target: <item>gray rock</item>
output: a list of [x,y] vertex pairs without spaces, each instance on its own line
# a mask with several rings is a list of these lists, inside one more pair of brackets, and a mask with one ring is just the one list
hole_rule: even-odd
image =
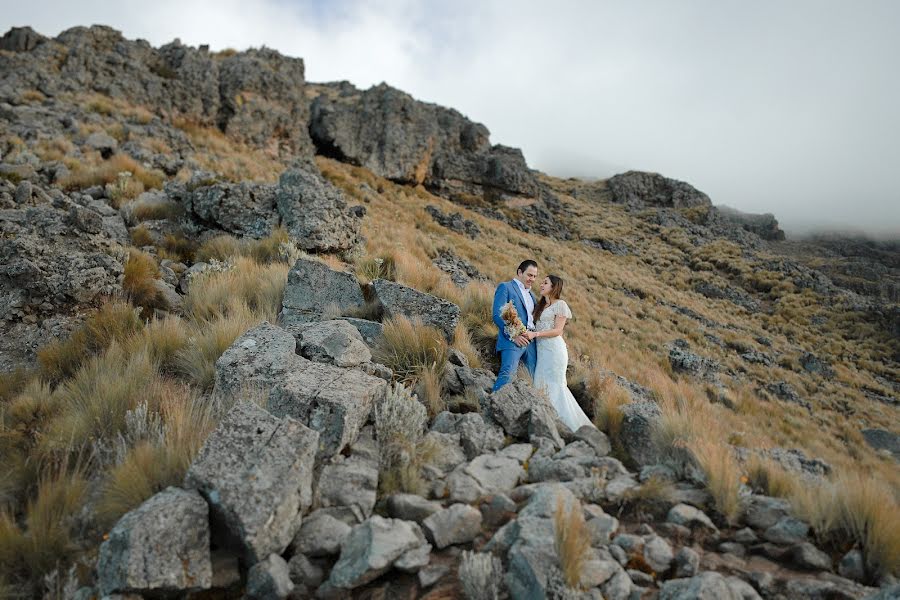
[[644,540],[643,556],[648,565],[652,567],[655,572],[660,573],[666,572],[670,567],[674,558],[673,550],[669,544],[665,539],[653,534]]
[[88,135],[84,142],[85,146],[100,153],[103,158],[109,158],[118,148],[118,143],[116,139],[104,132],[95,132]]
[[748,527],[737,531],[734,536],[735,541],[742,544],[752,544],[757,542],[758,538],[755,533],[752,529]]
[[387,500],[387,505],[388,511],[391,517],[409,521],[413,521],[422,524],[423,521],[443,509],[439,502],[430,501],[414,494],[410,494],[400,493],[389,496]]
[[763,537],[767,541],[783,545],[799,544],[806,541],[809,531],[809,525],[793,517],[783,517],[774,525],[770,527],[764,532]]
[[238,183],[218,182],[197,187],[181,196],[181,203],[186,213],[195,219],[240,237],[246,236],[260,238],[270,235],[279,224],[280,220],[276,208],[276,185],[266,184],[245,181]]
[[339,553],[341,544],[351,530],[351,526],[339,520],[320,509],[311,513],[304,518],[300,527],[291,544],[293,551],[311,557],[334,555]]
[[345,369],[325,364],[308,361],[300,357],[294,357],[292,368],[283,374],[270,390],[268,397],[267,408],[273,415],[293,417],[319,432],[319,458],[329,457],[339,453],[354,442],[368,419],[376,403],[383,398],[387,388],[387,381],[355,369]]
[[386,519],[376,515],[354,527],[344,542],[339,559],[332,569],[328,582],[335,588],[352,589],[374,580],[393,566],[394,562],[409,551],[427,544],[424,535],[417,524],[396,519]]
[[701,356],[691,351],[687,342],[681,338],[672,342],[669,346],[669,354],[668,356],[671,367],[676,372],[686,373],[696,378],[711,382],[717,382],[717,373],[720,367],[717,362],[709,358]]
[[501,492],[506,493],[513,489],[525,477],[525,472],[522,466],[522,461],[498,453],[481,455],[468,463],[461,464],[448,476],[447,481],[450,492],[450,499],[455,502],[472,503],[480,497],[488,494]]
[[301,258],[295,262],[289,273],[284,295],[282,316],[285,325],[320,320],[326,309],[331,307],[345,314],[364,305],[365,299],[355,275],[334,270],[317,260]]
[[595,427],[584,425],[574,433],[575,439],[586,443],[591,446],[596,456],[601,457],[608,455],[611,449],[609,440],[605,433],[601,432]]
[[676,578],[689,578],[694,576],[699,572],[700,556],[696,551],[686,546],[681,548],[674,556],[674,574]]
[[383,334],[383,325],[378,322],[352,317],[341,317],[341,319],[353,325],[361,335],[365,343],[370,349],[375,347]]
[[521,153],[514,149],[490,145],[488,131],[483,125],[469,121],[456,111],[414,100],[411,96],[384,84],[360,91],[345,83],[318,86],[319,95],[312,103],[310,132],[318,147],[324,152],[365,167],[382,177],[414,185],[423,184],[432,189],[445,187],[467,193],[485,193],[492,191],[509,194],[535,196],[538,190],[537,180],[528,168]]
[[418,571],[418,578],[419,586],[423,589],[431,587],[451,571],[449,565],[439,564],[435,564],[423,568]]
[[882,589],[870,595],[866,596],[864,600],[895,600],[900,598],[900,584],[894,584],[892,585],[883,587]]
[[632,594],[636,588],[631,579],[625,570],[620,570],[601,586],[602,593],[605,600],[631,600]]
[[842,577],[859,582],[865,580],[865,565],[861,551],[857,549],[853,549],[846,553],[839,562],[838,567],[838,572]]
[[294,584],[306,586],[308,588],[316,588],[323,582],[325,573],[321,567],[311,562],[304,554],[295,553],[288,562],[289,573],[291,580]]
[[256,562],[272,553],[281,553],[293,538],[300,524],[299,516],[311,504],[313,468],[319,433],[290,418],[280,419],[249,402],[239,402],[223,419],[214,432],[210,435],[185,475],[185,486],[199,490],[208,501],[214,521],[222,523],[232,537],[238,541],[250,559]]
[[394,282],[382,279],[376,279],[371,285],[378,300],[384,309],[384,314],[386,318],[401,316],[412,319],[417,317],[426,325],[434,327],[443,333],[448,341],[452,341],[460,313],[459,307],[451,302]]
[[576,441],[552,454],[553,446],[545,446],[533,455],[529,461],[528,480],[534,482],[553,480],[558,481],[569,481],[590,476],[594,470],[599,470],[609,466],[610,459],[603,457],[598,457],[592,446],[583,441]]
[[342,320],[332,320],[289,327],[288,330],[296,334],[301,355],[312,361],[333,364],[340,367],[353,367],[371,361],[371,353],[358,330],[352,324]]
[[482,518],[480,511],[466,504],[456,503],[447,508],[434,513],[425,519],[422,524],[426,537],[433,543],[436,548],[441,549],[454,544],[461,544],[470,542],[481,532]]
[[694,529],[701,529],[713,533],[718,533],[718,529],[706,514],[695,507],[685,504],[678,504],[670,509],[667,515],[667,521]]
[[660,587],[659,600],[743,600],[741,596],[733,591],[724,577],[718,573],[706,571],[688,579],[674,579],[666,582]]
[[210,535],[207,503],[195,492],[170,487],[154,496],[122,517],[109,533],[109,538],[101,545],[98,566],[98,584],[102,594],[125,593],[180,593],[210,588],[212,580],[212,571],[209,548]]
[[278,554],[271,554],[264,560],[255,564],[249,570],[247,575],[246,594],[247,598],[257,600],[284,599],[294,590],[294,585],[291,580],[288,563]]
[[900,461],[900,435],[883,429],[876,429],[870,428],[868,429],[863,429],[861,433],[868,444],[874,449],[888,452],[896,460]]
[[615,537],[612,542],[615,545],[620,547],[628,553],[639,553],[643,550],[644,541],[642,537],[636,534],[622,533]]
[[881,595],[873,595],[873,589],[862,586],[835,576],[824,579],[825,575],[821,574],[816,578],[799,578],[789,579],[784,586],[783,592],[785,598],[798,598],[814,600],[830,600],[834,599],[849,600],[864,597],[868,599],[873,598],[880,600],[893,600],[897,597],[896,592],[884,594],[884,589]]
[[738,598],[742,600],[762,600],[760,596],[754,588],[747,582],[735,576],[729,576],[725,578],[730,591]]
[[422,568],[428,565],[430,561],[432,548],[430,544],[426,544],[410,549],[394,562],[394,567],[399,570],[408,573],[416,573]]
[[564,511],[581,510],[579,501],[567,490],[559,484],[545,484],[540,487],[524,507],[515,521],[507,525],[514,534],[507,553],[508,569],[506,580],[511,598],[543,598],[547,590],[549,570],[557,565],[553,517],[558,506],[562,506]]
[[817,548],[812,544],[808,542],[803,542],[792,547],[790,551],[793,562],[798,566],[804,569],[830,571],[832,568],[832,562],[830,556]]
[[657,464],[662,457],[659,452],[654,437],[654,432],[661,418],[659,407],[653,401],[640,401],[627,404],[621,407],[623,417],[620,435],[619,437],[626,452],[633,462],[639,466],[643,466]]
[[428,467],[436,472],[437,476],[442,477],[467,460],[466,454],[463,450],[459,433],[441,433],[437,431],[430,431],[425,435],[424,442],[431,445],[435,448],[435,458],[429,463]]
[[479,508],[482,515],[482,521],[485,527],[491,528],[499,526],[504,524],[514,517],[518,509],[516,503],[504,493],[497,493],[491,495],[480,503]]
[[376,501],[379,469],[377,443],[376,445],[370,427],[365,429],[351,448],[351,453],[348,458],[338,454],[322,467],[315,493],[315,505],[328,510],[332,515],[350,524],[354,524],[362,521],[371,515]]
[[496,377],[492,372],[486,369],[474,369],[467,366],[460,366],[452,364],[448,364],[445,370],[443,382],[448,394],[455,394],[462,395],[469,391],[473,391],[477,394],[479,398],[490,393],[493,387]]
[[216,361],[215,390],[224,396],[237,395],[249,388],[269,390],[304,362],[296,353],[296,340],[290,333],[267,322],[249,330],[239,337]]
[[312,252],[347,252],[359,245],[359,230],[365,209],[361,207],[348,207],[341,191],[325,179],[313,165],[304,165],[289,170],[281,175],[276,192],[276,204],[282,223],[295,243],[304,250]]
[[481,414],[475,413],[456,414],[445,411],[437,415],[432,424],[432,431],[447,434],[458,434],[467,459],[471,460],[483,454],[501,449],[504,442],[503,430],[493,423],[486,423]]
[[585,523],[591,536],[592,546],[604,546],[610,543],[613,535],[619,528],[619,520],[610,515],[604,514],[588,519]]
[[744,521],[750,526],[759,530],[765,530],[774,525],[782,518],[790,514],[790,504],[784,499],[758,495],[752,495],[748,501],[743,516]]
[[738,557],[743,558],[746,554],[746,548],[742,544],[734,542],[724,542],[718,545],[718,551],[724,554],[732,554]]
[[610,178],[607,183],[615,201],[634,209],[642,209],[647,206],[686,208],[698,206],[712,206],[711,202],[708,196],[686,183],[664,177],[658,174],[636,171],[629,171]]

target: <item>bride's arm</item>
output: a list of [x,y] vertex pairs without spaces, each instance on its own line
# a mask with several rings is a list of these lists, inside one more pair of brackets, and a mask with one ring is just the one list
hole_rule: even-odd
[[562,335],[564,327],[567,321],[566,317],[562,315],[556,315],[554,323],[554,327],[555,328],[538,332],[531,332],[530,339],[539,338],[545,338],[556,337]]

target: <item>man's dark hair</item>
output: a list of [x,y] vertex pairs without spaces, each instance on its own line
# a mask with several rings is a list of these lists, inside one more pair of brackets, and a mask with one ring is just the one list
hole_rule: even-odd
[[517,273],[521,272],[525,272],[529,267],[533,267],[537,268],[537,263],[533,260],[529,259],[524,261],[519,265],[517,269]]

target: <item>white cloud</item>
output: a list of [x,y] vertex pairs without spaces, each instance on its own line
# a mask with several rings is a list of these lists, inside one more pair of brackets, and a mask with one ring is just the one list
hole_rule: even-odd
[[900,82],[893,59],[900,54],[900,4],[886,0],[861,4],[811,1],[749,3],[640,1],[636,2],[501,2],[421,3],[403,0],[378,3],[347,0],[335,3],[221,0],[136,2],[42,1],[4,6],[3,18],[9,25],[28,24],[50,36],[76,24],[105,23],[158,45],[177,37],[192,45],[207,43],[216,48],[266,45],[306,60],[308,80],[348,79],[362,88],[384,80],[422,99],[453,107],[490,127],[495,142],[522,147],[531,165],[553,174],[605,176],[630,168],[652,170],[692,183],[719,202],[748,211],[773,212],[787,227],[842,226],[900,235],[900,194],[893,177],[900,159]]

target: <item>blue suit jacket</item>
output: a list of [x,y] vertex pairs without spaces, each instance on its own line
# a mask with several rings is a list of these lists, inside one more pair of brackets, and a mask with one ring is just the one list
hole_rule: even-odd
[[[496,346],[498,352],[509,349],[517,349],[518,347],[512,340],[508,338],[504,332],[505,323],[500,315],[503,306],[511,300],[517,311],[519,316],[523,323],[527,325],[528,319],[528,314],[525,306],[524,299],[518,286],[514,281],[507,281],[499,284],[495,292],[492,311],[493,319],[499,330]],[[529,292],[536,307],[537,302],[530,290]]]

